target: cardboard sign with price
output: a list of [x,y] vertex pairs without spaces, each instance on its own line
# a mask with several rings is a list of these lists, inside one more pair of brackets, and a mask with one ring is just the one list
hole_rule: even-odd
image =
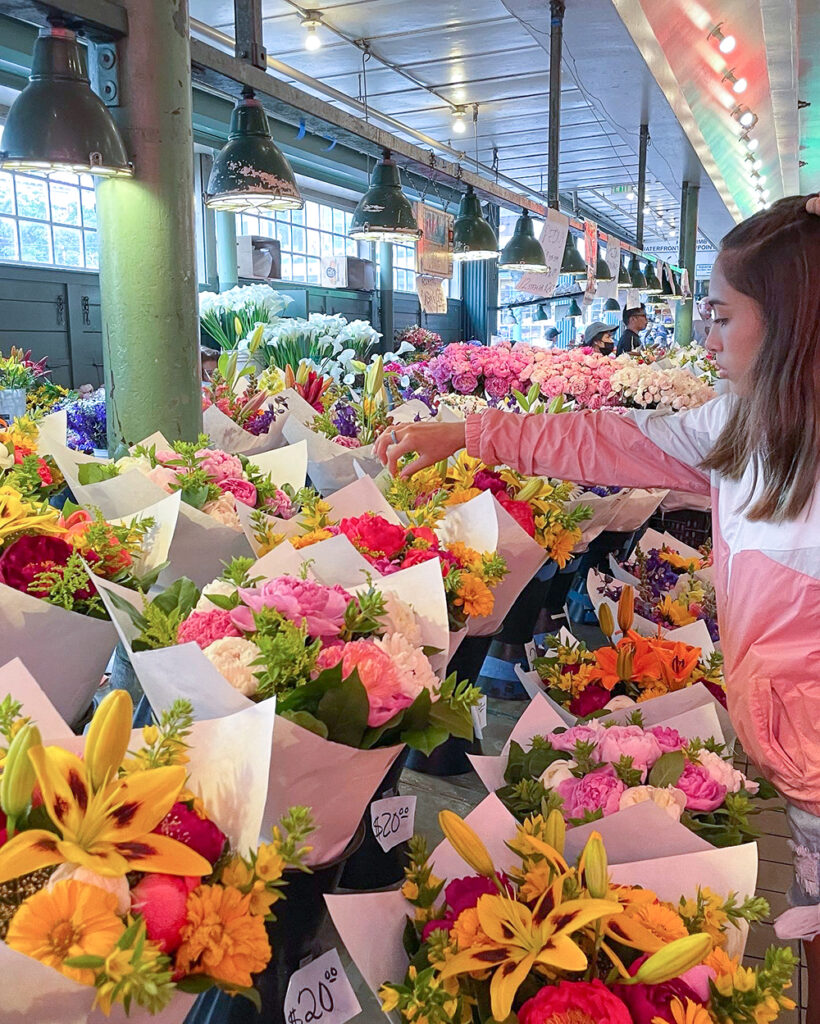
[[385,853],[400,843],[412,838],[414,830],[416,796],[392,796],[371,803],[371,824],[374,836]]
[[337,950],[333,948],[295,972],[290,978],[284,1002],[284,1017],[287,1024],[313,1024],[320,1021],[324,1024],[343,1024],[361,1012],[361,1007],[343,968]]

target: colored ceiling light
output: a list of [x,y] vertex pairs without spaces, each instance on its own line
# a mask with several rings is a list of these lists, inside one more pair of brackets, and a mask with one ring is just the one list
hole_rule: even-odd
[[546,262],[541,244],[534,236],[533,223],[528,210],[524,208],[516,223],[513,235],[502,251],[499,260],[499,268],[512,271],[531,272],[544,272],[546,268]]
[[252,88],[245,86],[231,116],[228,141],[217,155],[212,167],[205,196],[205,205],[218,210],[240,212],[253,212],[260,209],[301,209],[304,203],[288,160],[272,139],[266,113]]
[[99,176],[129,176],[133,174],[121,136],[107,107],[91,89],[81,48],[74,33],[56,20],[41,30],[34,46],[32,68],[28,83],[9,109],[3,132],[0,166],[8,170],[28,170],[47,173],[56,172],[86,173]]
[[390,151],[385,149],[381,160],[373,170],[370,186],[354,211],[349,236],[355,240],[415,245],[422,233],[416,222],[411,203],[402,191],[400,172],[396,163],[392,160]]
[[727,54],[733,51],[736,45],[736,38],[732,35],[723,34],[722,27],[723,23],[720,22],[709,32],[707,38],[715,38],[718,42],[718,46],[721,53]]
[[646,278],[641,270],[637,255],[633,253],[630,260],[629,269],[630,286],[635,289],[641,291],[646,291],[647,283]]
[[464,106],[456,106],[453,110],[453,116],[452,129],[455,134],[464,134],[467,128],[466,121],[466,110]]
[[483,214],[480,201],[472,186],[468,184],[466,193],[462,196],[453,231],[453,259],[457,261],[470,261],[498,259],[498,242],[495,232]]
[[620,286],[631,287],[632,285],[630,274],[626,267],[624,267],[623,259],[619,262],[618,285]]
[[595,274],[596,280],[603,281],[612,281],[612,274],[608,264],[599,251],[597,256],[596,265],[596,270]]
[[577,279],[586,278],[587,274],[587,267],[585,261],[579,252],[574,237],[570,231],[568,231],[560,270],[560,274],[569,275]]
[[657,295],[662,293],[663,289],[660,280],[658,279],[654,264],[650,260],[646,260],[646,267],[644,274],[646,283],[644,291],[649,295]]
[[578,318],[583,316],[582,311],[580,307],[575,299],[573,299],[570,304],[568,311],[565,318]]
[[616,298],[610,298],[606,300],[603,309],[607,312],[616,312],[620,313],[621,308]]
[[322,46],[322,42],[321,38],[318,34],[318,28],[322,23],[318,12],[311,12],[302,18],[302,26],[306,29],[305,44],[305,49],[309,51],[316,51]]
[[537,322],[542,322],[547,321],[550,319],[549,315],[546,310],[544,304],[538,304],[536,312],[534,319]]

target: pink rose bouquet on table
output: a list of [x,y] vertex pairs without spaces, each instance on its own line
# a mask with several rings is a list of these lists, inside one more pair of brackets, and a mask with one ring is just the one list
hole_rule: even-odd
[[632,408],[656,408],[662,406],[676,411],[700,406],[715,397],[715,392],[710,386],[686,370],[672,369],[659,369],[654,366],[637,364],[628,357],[622,357],[616,363],[616,369],[610,380],[612,391],[620,405]]
[[762,809],[751,799],[757,795],[766,800],[775,794],[769,785],[751,780],[734,768],[722,742],[713,738],[687,739],[671,726],[659,725],[645,729],[640,711],[634,712],[626,724],[603,724],[597,719],[532,739],[528,750],[511,740],[504,777],[506,785],[496,792],[510,811],[520,820],[546,806],[560,809],[568,825],[574,826],[609,816],[637,803],[653,801],[671,816],[716,846],[733,846],[754,840],[759,834],[749,820]]

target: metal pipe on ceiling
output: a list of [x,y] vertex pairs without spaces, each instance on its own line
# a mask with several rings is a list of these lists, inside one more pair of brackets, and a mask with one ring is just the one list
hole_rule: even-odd
[[549,103],[548,126],[548,206],[555,210],[559,210],[559,168],[560,146],[561,88],[561,76],[563,33],[563,22],[565,11],[565,0],[550,0],[550,42],[549,65]]
[[640,125],[639,148],[637,207],[636,238],[638,247],[642,249],[644,237],[644,210],[646,190],[646,167],[649,136],[648,124],[644,123]]

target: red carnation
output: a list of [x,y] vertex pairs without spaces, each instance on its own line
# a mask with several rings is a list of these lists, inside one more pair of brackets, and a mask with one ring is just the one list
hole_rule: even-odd
[[505,493],[497,493],[495,496],[497,501],[531,538],[535,536],[535,527],[534,514],[530,505],[526,502],[513,500]]
[[361,553],[369,557],[394,557],[405,547],[407,540],[407,532],[405,528],[391,523],[382,517],[372,513],[365,513],[361,516],[342,519],[339,525],[339,529]]

